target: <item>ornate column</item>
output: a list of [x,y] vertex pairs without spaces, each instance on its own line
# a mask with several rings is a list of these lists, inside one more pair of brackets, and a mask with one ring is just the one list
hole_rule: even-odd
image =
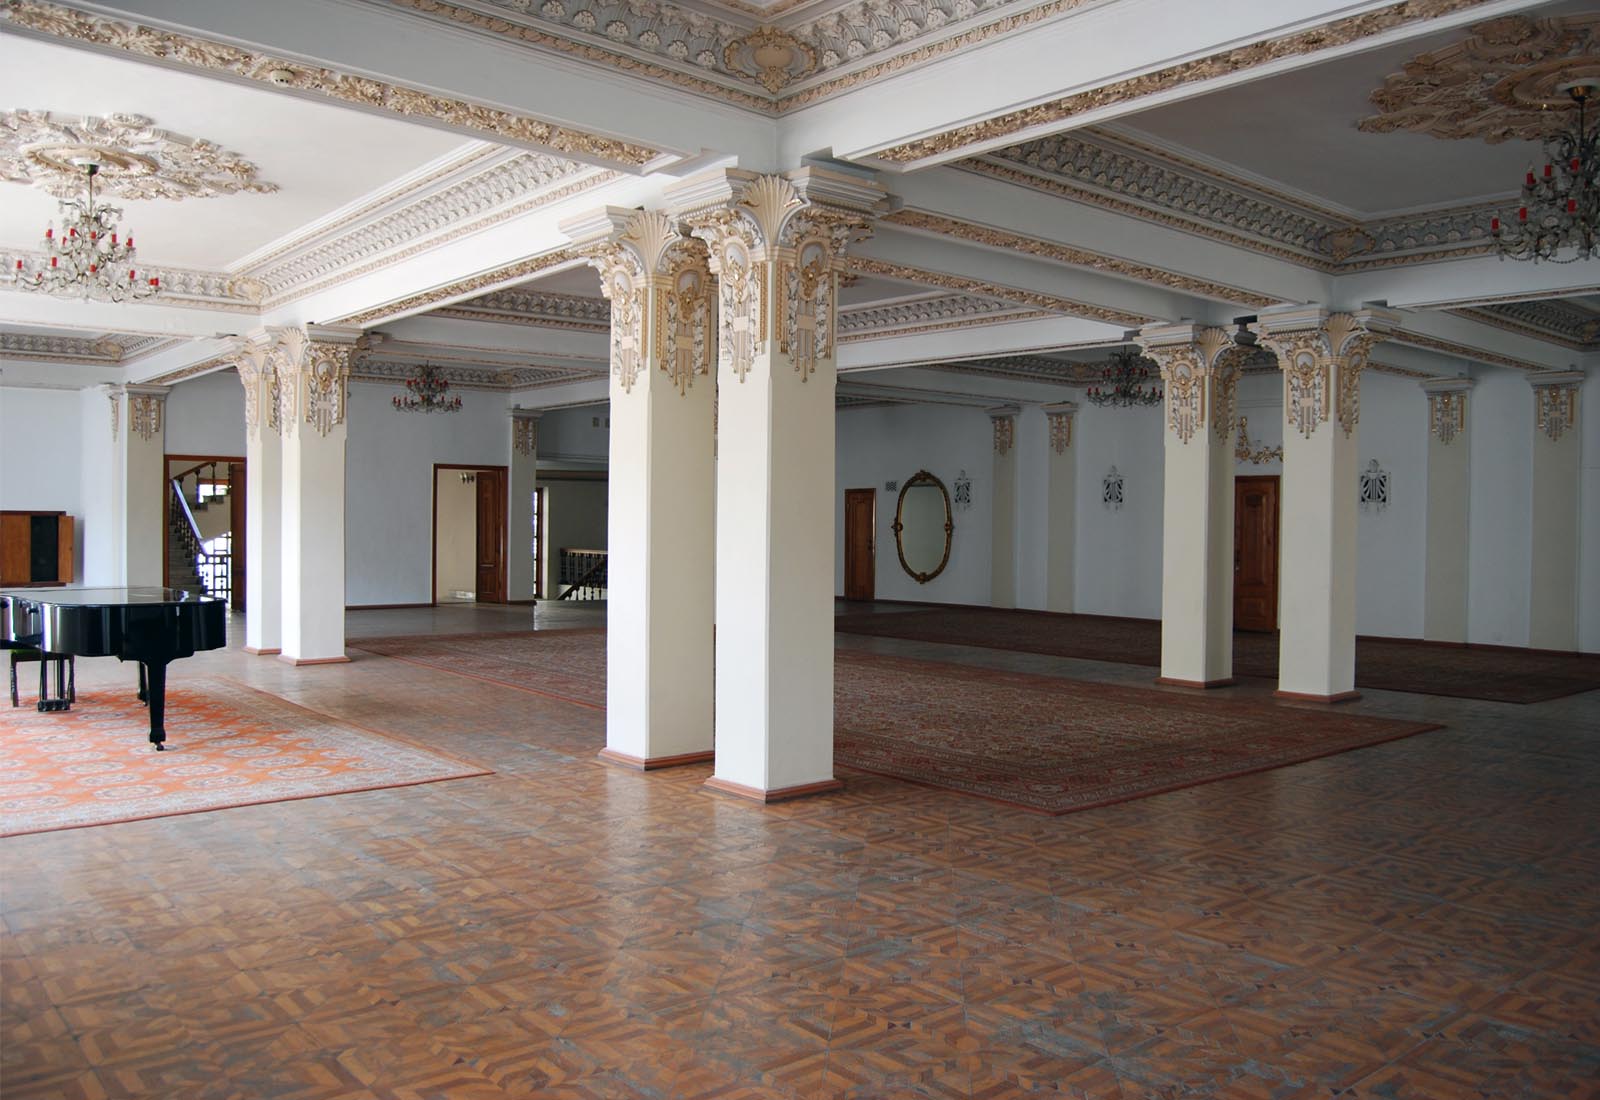
[[256,654],[278,654],[282,647],[282,456],[279,378],[272,354],[277,335],[266,330],[256,330],[245,340],[235,367],[244,390],[246,431],[245,548],[245,651]]
[[344,650],[345,578],[345,454],[347,434],[348,380],[352,360],[361,348],[359,330],[310,326],[283,331],[272,355],[278,381],[279,414],[282,427],[281,552],[282,659],[297,665],[347,662]]
[[1073,445],[1073,433],[1078,406],[1071,401],[1043,406],[1048,425],[1047,540],[1047,577],[1046,606],[1048,611],[1070,613],[1075,607],[1075,566],[1076,450]]
[[125,431],[120,432],[121,440],[117,447],[121,465],[123,512],[121,555],[124,583],[130,586],[161,586],[165,584],[166,520],[166,496],[170,491],[166,474],[164,443],[165,401],[172,388],[158,385],[128,384],[122,387],[126,410]]
[[1354,681],[1358,464],[1357,458],[1360,381],[1371,346],[1395,326],[1397,318],[1386,309],[1330,314],[1315,306],[1264,310],[1250,327],[1277,357],[1284,379],[1285,426],[1280,544],[1282,569],[1279,696],[1331,702],[1355,698]]
[[1428,399],[1427,497],[1424,569],[1424,635],[1425,640],[1463,643],[1467,641],[1469,574],[1469,555],[1470,446],[1467,436],[1467,402],[1474,380],[1463,377],[1421,382]]
[[1013,608],[1016,601],[1016,519],[1017,473],[1015,443],[1016,418],[1020,410],[1009,406],[990,409],[987,413],[991,420],[993,443],[993,463],[991,569],[991,606],[999,608]]
[[1586,375],[1583,370],[1532,373],[1527,378],[1534,391],[1533,457],[1531,475],[1531,568],[1529,645],[1532,649],[1577,650],[1577,605],[1581,456],[1579,428],[1579,392]]
[[514,406],[509,412],[508,510],[509,551],[507,597],[512,603],[529,602],[535,598],[537,590],[533,548],[534,497],[537,491],[537,455],[539,411]]
[[647,769],[711,759],[713,739],[713,288],[703,243],[684,236],[662,213],[607,208],[562,224],[599,270],[611,308],[610,450],[607,695],[607,745],[600,755],[611,762]]
[[716,484],[716,755],[710,788],[764,802],[837,788],[833,773],[833,658],[835,353],[837,284],[846,246],[864,227],[863,215],[881,200],[881,190],[857,177],[809,169],[781,176],[719,170],[668,189],[683,218],[708,245],[718,291],[718,401]]
[[1244,352],[1225,329],[1179,324],[1146,326],[1139,334],[1140,345],[1160,366],[1165,394],[1162,621],[1161,672],[1157,682],[1204,688],[1232,685],[1233,622],[1234,448],[1236,425],[1236,389]]

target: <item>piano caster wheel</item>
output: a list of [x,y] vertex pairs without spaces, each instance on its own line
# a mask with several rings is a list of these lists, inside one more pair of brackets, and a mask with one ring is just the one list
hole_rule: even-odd
[[154,745],[155,751],[160,752],[164,751],[164,744],[158,743]]

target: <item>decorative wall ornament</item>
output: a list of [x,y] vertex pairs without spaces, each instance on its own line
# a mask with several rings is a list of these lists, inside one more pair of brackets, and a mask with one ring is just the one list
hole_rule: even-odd
[[1561,371],[1532,376],[1528,379],[1535,391],[1535,428],[1553,443],[1559,443],[1569,430],[1576,429],[1577,423],[1579,390],[1584,379],[1584,371]]
[[538,416],[522,414],[515,410],[512,414],[513,448],[515,454],[525,457],[534,457],[537,452],[538,426]]
[[1367,365],[1370,349],[1377,340],[1376,334],[1367,331],[1353,315],[1346,313],[1330,315],[1324,326],[1330,349],[1335,358],[1338,371],[1337,418],[1347,438],[1351,435],[1359,420],[1359,389],[1360,377]]
[[1359,382],[1372,346],[1395,328],[1395,314],[1375,309],[1325,315],[1317,311],[1300,309],[1278,316],[1263,316],[1250,326],[1265,347],[1276,355],[1285,380],[1285,413],[1288,424],[1307,438],[1335,411],[1344,434],[1351,435],[1359,420]]
[[1444,445],[1450,445],[1460,432],[1465,431],[1467,394],[1464,388],[1445,390],[1433,390],[1428,392],[1430,433]]
[[1056,455],[1064,455],[1070,447],[1072,442],[1073,423],[1076,415],[1076,408],[1066,408],[1059,405],[1045,408],[1051,448]]
[[743,38],[730,42],[724,49],[723,57],[728,70],[755,77],[769,92],[777,93],[786,86],[810,74],[816,67],[816,51],[786,32],[764,25]]
[[113,442],[118,441],[120,422],[120,393],[110,391],[107,395],[109,400],[111,419],[111,437]]
[[250,340],[241,348],[235,363],[236,372],[243,389],[247,437],[254,440],[260,437],[263,381],[273,369],[270,360],[270,346]]
[[1102,504],[1107,510],[1120,511],[1124,503],[1124,477],[1113,464],[1102,480]]
[[452,99],[421,89],[404,87],[361,76],[258,53],[221,43],[132,23],[125,23],[37,0],[6,0],[0,11],[6,21],[45,36],[104,48],[260,83],[293,88],[302,94],[405,118],[421,119],[505,143],[540,146],[564,154],[588,155],[600,160],[641,168],[662,156],[658,150],[568,128],[473,102]]
[[1384,511],[1390,502],[1390,473],[1381,467],[1375,457],[1359,475],[1359,505],[1362,511]]
[[315,428],[324,439],[336,426],[345,423],[348,405],[348,381],[352,359],[357,352],[356,345],[311,339],[306,345],[304,361],[299,375],[305,424]]
[[712,309],[713,287],[703,248],[694,253],[687,253],[670,277],[670,283],[657,289],[660,317],[657,323],[658,361],[662,370],[668,374],[681,395],[686,394],[696,375],[711,375],[713,367]]
[[810,207],[791,215],[779,236],[787,255],[779,264],[783,288],[778,304],[781,312],[780,350],[791,357],[804,382],[815,368],[817,361],[833,358],[837,323],[837,280],[849,242],[866,231],[866,223],[857,217]]
[[1216,355],[1212,371],[1213,408],[1211,418],[1213,431],[1218,442],[1225,442],[1234,431],[1237,418],[1237,386],[1247,364],[1257,352],[1253,349],[1230,345]]
[[1541,140],[1561,120],[1571,103],[1560,86],[1585,77],[1600,78],[1600,15],[1585,13],[1541,19],[1512,14],[1473,25],[1468,39],[1409,59],[1400,73],[1393,74],[1370,97],[1380,114],[1360,120],[1358,128],[1369,133],[1416,132],[1446,139],[1480,139],[1492,144],[1512,140]]
[[720,369],[730,372],[743,384],[765,340],[765,271],[758,259],[758,248],[764,245],[753,218],[723,208],[691,222],[693,235],[707,242],[709,268],[717,278],[719,302],[718,320],[719,328],[718,350]]
[[1192,345],[1147,350],[1160,366],[1162,380],[1165,384],[1168,428],[1185,446],[1197,432],[1203,432],[1207,413],[1206,405],[1207,371],[1198,349]]
[[135,200],[201,198],[240,193],[272,193],[278,185],[257,179],[257,165],[210,142],[155,128],[150,118],[132,113],[68,118],[45,111],[15,110],[0,113],[0,180],[34,185],[60,198],[70,198],[82,191],[82,162],[92,161],[99,166],[97,182],[100,189],[122,198]]
[[972,507],[972,485],[971,480],[964,469],[961,469],[953,484],[954,505],[958,510],[967,511]]
[[1236,461],[1258,464],[1283,461],[1283,449],[1282,445],[1252,449],[1252,442],[1248,433],[1247,418],[1240,416],[1238,420],[1238,436],[1235,446],[1234,454]]
[[1010,413],[1000,414],[991,413],[994,451],[997,456],[1005,456],[1012,450],[1014,443],[1015,415]]
[[147,442],[153,439],[162,432],[164,395],[129,391],[130,428],[132,432]]

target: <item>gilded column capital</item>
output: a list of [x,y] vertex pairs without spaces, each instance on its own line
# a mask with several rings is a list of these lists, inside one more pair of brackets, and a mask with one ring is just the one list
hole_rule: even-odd
[[994,453],[998,456],[1002,457],[1010,453],[1014,445],[1016,417],[1021,410],[1015,406],[1003,406],[985,410],[992,422]]
[[1060,402],[1041,406],[1047,418],[1050,448],[1057,455],[1065,454],[1072,444],[1073,425],[1079,406],[1074,402]]
[[512,428],[512,444],[514,454],[526,457],[534,457],[537,452],[538,426],[543,410],[525,409],[519,406],[514,406],[508,410]]
[[1577,426],[1579,392],[1586,376],[1583,370],[1546,371],[1529,374],[1527,379],[1535,394],[1535,428],[1553,443],[1558,443],[1566,433]]
[[171,386],[128,383],[121,387],[128,400],[130,432],[148,443],[163,432],[164,406],[166,398],[171,392]]
[[1472,378],[1460,377],[1421,381],[1420,386],[1427,396],[1429,432],[1444,445],[1450,445],[1466,427],[1466,407],[1468,393],[1475,384]]
[[1182,323],[1149,325],[1141,329],[1135,338],[1146,355],[1157,363],[1164,383],[1168,428],[1185,445],[1199,432],[1203,433],[1209,418],[1218,441],[1225,443],[1234,430],[1237,382],[1247,350],[1236,345],[1233,334],[1223,328]]
[[304,328],[289,328],[280,331],[271,358],[278,380],[280,428],[287,437],[297,434],[302,424],[315,428],[323,438],[346,420],[348,409],[348,381],[352,363],[367,347],[367,336],[360,329],[311,325]]
[[1335,411],[1340,425],[1347,436],[1352,434],[1359,420],[1359,383],[1372,346],[1398,327],[1398,315],[1389,310],[1374,308],[1331,314],[1319,307],[1293,307],[1264,311],[1249,327],[1262,345],[1276,354],[1285,379],[1285,413],[1287,422],[1308,439]]

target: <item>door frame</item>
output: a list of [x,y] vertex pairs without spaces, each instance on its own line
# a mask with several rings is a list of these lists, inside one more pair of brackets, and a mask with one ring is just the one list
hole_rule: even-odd
[[[502,464],[470,463],[436,463],[432,467],[430,486],[431,514],[430,599],[430,606],[437,606],[437,550],[438,532],[437,499],[438,475],[441,470],[476,471],[497,471],[501,473],[509,495],[509,466]],[[502,583],[509,595],[509,521],[505,526],[501,551]],[[473,509],[476,516],[476,501]],[[506,503],[509,511],[509,498]]]
[[852,496],[866,496],[871,501],[870,510],[872,521],[867,557],[871,570],[871,594],[865,598],[868,602],[876,600],[876,487],[865,488],[845,488],[844,493],[844,599],[859,599],[849,595],[851,550],[849,521],[850,511],[850,503]]
[[[1272,495],[1275,505],[1275,529],[1273,537],[1273,547],[1275,555],[1273,574],[1272,626],[1270,631],[1260,631],[1256,628],[1248,628],[1251,632],[1264,633],[1277,632],[1281,626],[1282,556],[1282,533],[1283,513],[1282,478],[1281,474],[1267,474],[1235,475],[1233,488],[1235,505],[1234,526],[1234,554],[1236,562],[1239,554],[1238,537],[1238,514],[1237,503],[1243,482],[1272,482],[1274,486]],[[1238,593],[1237,576],[1233,583],[1230,613],[1233,629],[1240,629],[1237,619]]]
[[[242,456],[172,453],[163,454],[160,489],[162,502],[162,540],[163,562],[162,580],[165,587],[170,581],[170,525],[171,521],[170,464],[174,460],[194,463],[221,462],[235,464],[248,471],[247,458]],[[246,543],[242,531],[233,540],[233,548],[231,552],[230,573],[232,578],[235,563],[246,560]],[[234,588],[242,602],[242,585],[235,583]],[[247,610],[234,607],[234,600],[230,597],[229,610]],[[237,575],[241,578],[245,575],[241,573]]]

